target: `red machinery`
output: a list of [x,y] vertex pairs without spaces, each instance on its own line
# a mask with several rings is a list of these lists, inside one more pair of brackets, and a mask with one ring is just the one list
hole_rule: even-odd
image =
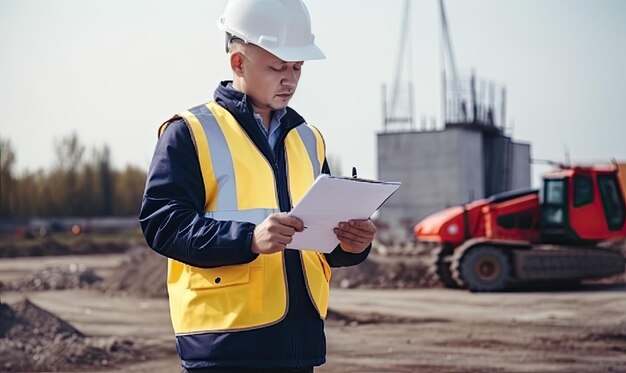
[[530,190],[506,192],[461,206],[449,208],[429,216],[415,226],[414,233],[419,242],[432,246],[435,260],[433,266],[441,282],[448,287],[463,287],[475,291],[497,291],[514,282],[555,280],[572,281],[609,276],[625,272],[624,257],[615,244],[626,238],[626,206],[616,167],[564,167],[544,175],[542,191]]

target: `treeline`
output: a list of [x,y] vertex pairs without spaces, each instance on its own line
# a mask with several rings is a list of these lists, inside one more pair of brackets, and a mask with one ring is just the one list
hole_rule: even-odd
[[146,177],[145,171],[129,165],[123,170],[112,169],[110,151],[108,147],[86,149],[75,133],[54,143],[55,157],[52,168],[48,171],[43,170],[18,172],[14,169],[16,155],[9,140],[0,138],[0,218],[63,217],[124,216],[138,214]]

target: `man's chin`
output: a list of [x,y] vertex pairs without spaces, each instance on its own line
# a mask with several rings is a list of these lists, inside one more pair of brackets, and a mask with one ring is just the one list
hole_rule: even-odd
[[281,102],[275,102],[270,104],[269,107],[270,109],[275,110],[281,110],[287,107],[290,100],[284,101],[281,100]]

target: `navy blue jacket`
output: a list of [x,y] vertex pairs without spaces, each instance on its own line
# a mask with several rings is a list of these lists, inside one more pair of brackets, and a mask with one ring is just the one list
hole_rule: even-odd
[[[204,216],[205,189],[197,156],[189,130],[182,120],[176,120],[168,126],[157,143],[148,176],[140,214],[140,223],[148,245],[162,255],[193,266],[208,268],[252,262],[258,255],[251,251],[251,240],[255,225],[251,223],[215,220]],[[303,367],[320,365],[325,362],[326,344],[323,321],[317,313],[307,292],[299,252],[287,248],[284,252],[288,287],[288,310],[284,319],[275,325],[248,331],[201,334],[185,341],[177,340],[177,348],[183,364],[186,368],[215,367]],[[277,186],[280,209],[285,212],[292,209],[287,184],[284,140],[288,132],[305,121],[290,107],[281,121],[283,131],[273,151],[254,118],[251,103],[244,94],[228,87],[225,80],[215,91],[214,100],[233,115],[273,167]],[[355,265],[366,259],[370,248],[359,254],[346,253],[337,246],[326,258],[331,267]],[[321,172],[330,173],[326,160]]]

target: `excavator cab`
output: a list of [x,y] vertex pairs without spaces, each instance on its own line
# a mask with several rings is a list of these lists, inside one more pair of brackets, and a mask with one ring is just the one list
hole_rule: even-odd
[[594,243],[609,239],[625,237],[626,231],[626,207],[624,201],[624,196],[617,175],[617,170],[613,168],[576,167],[550,172],[544,176],[544,182],[540,194],[541,225],[540,230],[544,242],[585,245]]

